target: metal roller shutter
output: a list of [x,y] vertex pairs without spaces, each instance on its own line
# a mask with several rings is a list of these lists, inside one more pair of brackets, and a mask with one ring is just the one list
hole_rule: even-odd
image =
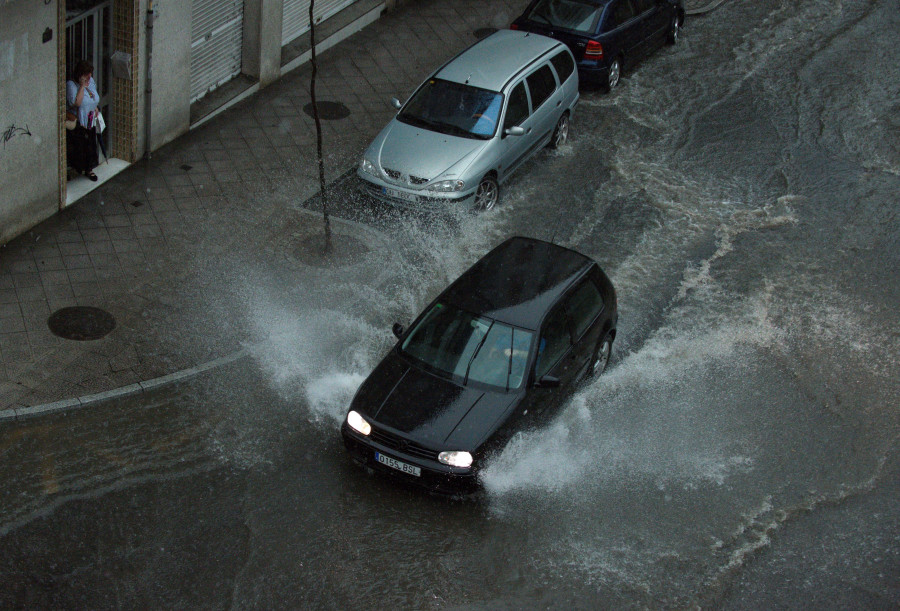
[[[283,9],[282,36],[282,45],[285,45],[309,30],[309,0],[284,0]],[[316,0],[314,11],[314,17],[317,23],[332,16],[356,0]]]
[[191,82],[191,102],[195,101],[213,89],[238,75],[241,69],[243,22],[243,0],[194,0],[192,7]]

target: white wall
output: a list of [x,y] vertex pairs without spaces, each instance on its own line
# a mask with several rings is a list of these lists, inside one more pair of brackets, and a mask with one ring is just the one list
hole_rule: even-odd
[[[153,151],[188,131],[190,124],[190,88],[191,14],[192,2],[181,0],[153,0],[153,8],[156,14],[153,29],[152,57],[151,62],[152,86],[151,142]],[[144,65],[145,54],[139,59]],[[142,41],[146,40],[143,30]]]
[[[57,1],[14,1],[0,3],[0,243],[4,243],[57,212],[59,207],[59,93],[57,78],[57,46],[59,33],[57,29]],[[47,28],[52,29],[52,39],[44,44],[42,37]]]

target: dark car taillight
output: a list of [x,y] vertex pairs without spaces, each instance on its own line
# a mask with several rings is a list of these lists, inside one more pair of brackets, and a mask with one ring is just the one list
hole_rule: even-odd
[[519,26],[516,24],[514,23],[509,26],[510,31],[511,30],[519,30]]
[[585,49],[584,56],[584,60],[591,60],[595,61],[599,60],[603,58],[603,50],[602,46],[599,42],[593,41],[588,41]]

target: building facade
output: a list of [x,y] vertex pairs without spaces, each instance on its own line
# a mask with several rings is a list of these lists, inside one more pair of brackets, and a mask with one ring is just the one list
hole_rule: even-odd
[[[101,137],[101,151],[124,168],[184,133],[222,109],[274,81],[308,59],[309,0],[0,0],[0,244],[5,243],[71,204],[74,190],[66,160],[65,84],[76,61],[86,58],[93,63],[106,128]],[[313,18],[325,35],[316,34],[321,51],[373,21],[394,4],[391,0],[315,0]]]

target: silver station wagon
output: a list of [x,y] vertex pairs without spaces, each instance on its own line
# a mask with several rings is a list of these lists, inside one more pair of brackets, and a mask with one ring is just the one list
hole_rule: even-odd
[[462,205],[488,211],[499,202],[501,184],[523,163],[545,145],[556,147],[567,140],[570,122],[579,98],[577,73],[573,56],[565,44],[537,34],[501,30],[476,43],[441,67],[424,82],[403,106],[396,99],[392,101],[400,111],[368,147],[357,170],[365,192],[383,201],[413,208],[430,208]]

